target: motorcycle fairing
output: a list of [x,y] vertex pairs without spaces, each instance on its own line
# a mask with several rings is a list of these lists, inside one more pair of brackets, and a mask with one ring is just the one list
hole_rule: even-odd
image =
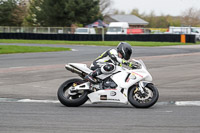
[[[116,69],[114,73],[110,74],[103,74],[97,78],[104,79],[110,76],[111,79],[118,85],[117,87],[113,89],[109,89],[99,90],[88,94],[88,97],[92,103],[96,103],[109,102],[123,103],[127,104],[128,103],[128,99],[127,97],[128,93],[128,89],[133,85],[137,83],[139,83],[139,89],[142,93],[144,92],[143,89],[146,85],[152,81],[152,78],[148,71],[147,71],[145,66],[144,65],[141,69],[129,70],[122,68],[124,67],[116,66]],[[82,71],[82,72],[89,73],[93,71],[86,66],[88,65],[77,63],[70,63],[70,65]],[[80,85],[75,86],[74,89],[75,90],[90,90],[91,88],[89,81]],[[120,91],[123,89],[123,92]]]
[[83,72],[88,74],[92,72],[92,70],[88,68],[86,64],[76,63],[69,63],[69,65],[78,69]]
[[89,100],[90,98],[91,103],[97,103],[102,102],[100,103],[107,102],[111,102],[122,103],[127,104],[128,102],[127,97],[123,94],[117,89],[104,89],[106,90],[101,90],[88,94]]

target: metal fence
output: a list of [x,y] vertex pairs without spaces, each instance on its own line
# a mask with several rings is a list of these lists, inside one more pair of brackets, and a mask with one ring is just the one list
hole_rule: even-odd
[[51,34],[63,33],[68,34],[73,34],[75,30],[73,28],[65,27],[0,27],[0,33],[43,33],[48,34],[46,33]]
[[[36,33],[53,34],[76,34],[76,30],[82,27],[73,28],[69,27],[16,27],[0,26],[0,33]],[[165,28],[133,28],[128,28],[130,29],[125,29],[126,33],[123,34],[143,34],[141,33],[150,34],[160,34],[165,32],[168,30]],[[90,34],[106,34],[108,30],[108,28],[88,28],[90,29],[94,29],[95,32],[91,33],[87,33]],[[142,30],[139,32],[134,32],[134,30]]]
[[[35,33],[54,34],[109,34],[109,29],[107,28],[86,28],[89,29],[88,32],[82,33],[76,31],[78,30],[85,29],[82,27],[73,28],[69,27],[14,27],[4,26],[0,26],[0,33]],[[194,31],[196,32],[197,30],[200,34],[200,27],[190,27],[192,28],[186,27],[170,27],[168,28],[135,28],[121,29],[121,32],[117,32],[117,31],[114,33],[113,34],[162,34],[170,32],[170,33],[175,34],[190,34]],[[112,29],[114,31],[119,29]],[[122,32],[123,30],[123,33]]]
[[[5,26],[7,27],[0,26],[0,33],[37,33],[52,34],[75,34],[76,29],[77,29],[79,28],[63,27],[11,27]],[[106,33],[102,31],[106,31],[106,27],[105,29],[99,28],[90,28],[88,29],[93,29],[95,30],[95,34],[99,34]]]

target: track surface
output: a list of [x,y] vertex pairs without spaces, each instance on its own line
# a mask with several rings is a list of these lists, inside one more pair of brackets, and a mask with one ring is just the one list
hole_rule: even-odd
[[[173,104],[165,104],[172,101],[200,101],[200,68],[200,45],[196,45],[194,46],[183,46],[161,47],[155,47],[151,48],[147,47],[134,47],[134,58],[139,59],[143,59],[153,77],[154,82],[160,93],[160,98],[158,104],[149,109],[137,109],[133,108],[129,105],[113,104],[101,104],[93,105],[87,104],[78,108],[70,108],[64,107],[59,103],[24,103],[13,101],[0,101],[0,132],[17,133],[22,132],[26,133],[39,132],[82,132],[109,132],[113,133],[130,132],[147,133],[145,132],[166,133],[170,132],[177,133],[186,133],[190,132],[199,133],[200,129],[199,118],[200,120],[200,106],[177,106]],[[0,55],[0,98],[28,99],[57,100],[56,94],[58,86],[67,79],[77,76],[65,70],[64,65],[70,62],[79,62],[89,64],[102,52],[113,47],[80,46],[60,45],[60,47],[69,47],[75,50],[73,51],[64,52],[42,53],[12,54],[8,55]],[[45,45],[48,46],[53,46],[58,47],[58,45]],[[28,44],[16,44],[19,45],[30,45]],[[38,46],[38,44],[33,44]]]

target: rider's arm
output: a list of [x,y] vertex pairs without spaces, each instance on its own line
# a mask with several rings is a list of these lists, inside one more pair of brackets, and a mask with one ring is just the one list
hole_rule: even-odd
[[115,49],[111,49],[112,50],[108,51],[108,54],[111,59],[115,62],[116,62],[120,64],[122,63],[122,59],[118,57],[118,54],[116,50]]
[[122,62],[122,64],[126,65],[127,66],[128,66],[133,69],[136,69],[140,66],[138,64],[134,64],[131,62],[127,61],[123,59]]
[[135,69],[139,68],[140,67],[139,64],[133,63],[125,60],[118,57],[118,54],[116,50],[115,49],[111,49],[108,53],[110,57],[113,61],[120,63],[118,64],[123,64],[130,67],[130,68]]

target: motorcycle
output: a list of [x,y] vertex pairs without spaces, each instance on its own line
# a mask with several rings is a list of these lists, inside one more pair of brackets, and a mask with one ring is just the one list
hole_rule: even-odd
[[133,60],[132,61],[139,66],[137,69],[132,69],[117,65],[114,72],[110,74],[102,74],[96,77],[97,83],[93,84],[87,81],[84,81],[84,77],[88,74],[92,72],[87,66],[86,64],[74,63],[70,63],[65,66],[66,69],[70,71],[79,75],[83,79],[75,78],[71,79],[64,82],[59,88],[57,94],[59,101],[64,105],[70,107],[77,107],[82,105],[88,100],[92,103],[122,103],[126,104],[130,103],[133,106],[137,108],[148,108],[154,105],[157,101],[159,97],[159,93],[157,89],[152,82],[152,76],[151,76],[142,60]]

